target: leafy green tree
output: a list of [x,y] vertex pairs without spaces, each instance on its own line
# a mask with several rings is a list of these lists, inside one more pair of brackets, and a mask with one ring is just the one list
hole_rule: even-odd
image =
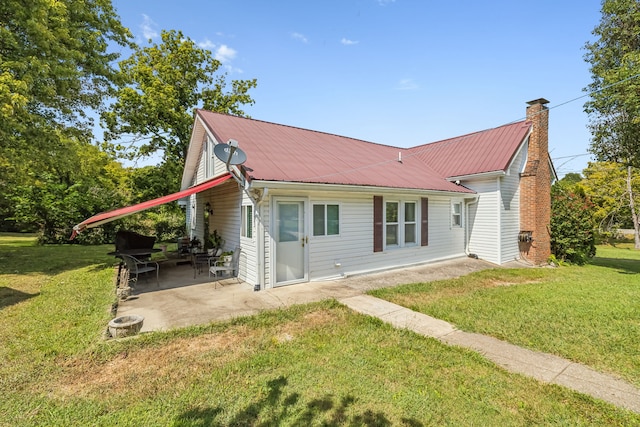
[[551,191],[551,251],[557,259],[582,265],[595,255],[595,224],[592,213],[593,205],[580,186],[567,181],[560,180],[553,185]]
[[[594,204],[593,216],[601,233],[608,234],[620,228],[633,228],[632,220],[628,201],[630,197],[627,193],[627,168],[617,163],[611,162],[590,162],[588,166],[584,171],[585,178],[579,183]],[[635,173],[632,179],[632,186],[636,204],[640,204],[640,174]]]
[[91,121],[86,120],[86,110],[100,108],[104,97],[113,89],[117,75],[111,64],[119,54],[107,52],[108,43],[113,42],[124,46],[129,44],[130,33],[121,23],[109,0],[34,0],[27,2],[16,0],[4,0],[0,5],[0,131],[4,143],[27,144],[31,147],[39,142],[39,135],[49,139],[51,129],[66,129],[71,126],[74,130],[87,131]]
[[[42,215],[16,211],[15,197],[21,196],[17,189],[33,190],[32,196],[48,200],[47,190],[53,192],[52,201],[60,196],[60,185],[77,185],[68,177],[75,175],[76,163],[70,162],[62,154],[89,142],[92,121],[86,112],[101,108],[104,98],[113,91],[118,75],[112,64],[118,55],[108,51],[109,43],[129,45],[130,33],[121,23],[109,0],[33,0],[28,2],[17,0],[3,0],[0,5],[0,219],[4,228],[28,229],[42,227]],[[31,224],[25,221],[31,217],[36,221]],[[31,202],[19,206],[34,206]]]
[[[131,57],[119,63],[121,74],[127,85],[117,92],[115,103],[101,116],[106,129],[105,138],[117,152],[130,158],[150,155],[159,151],[163,154],[163,161],[177,163],[180,172],[187,152],[193,119],[194,109],[198,107],[214,111],[243,116],[240,105],[255,103],[247,92],[258,84],[255,80],[233,80],[229,92],[225,74],[215,75],[221,64],[208,50],[200,48],[181,32],[172,30],[161,32],[162,43],[138,48]],[[178,174],[175,178],[175,187],[179,185]]]
[[[122,221],[122,225],[126,228],[143,234],[156,236],[159,241],[168,241],[173,240],[185,234],[185,211],[179,207],[177,202],[172,202],[131,216]],[[138,203],[163,196],[173,192],[176,185],[175,177],[182,173],[182,169],[176,163],[165,162],[158,165],[132,169],[129,178],[129,186],[131,190],[130,203]]]
[[[60,243],[68,241],[73,225],[99,212],[122,206],[129,198],[127,191],[128,172],[117,162],[93,145],[71,139],[66,141],[57,152],[52,151],[49,163],[38,161],[24,163],[21,174],[28,178],[24,183],[16,185],[7,196],[15,208],[11,219],[17,223],[20,229],[36,227],[30,231],[38,231],[40,243]],[[42,167],[46,164],[46,169],[37,169],[33,166]]]
[[562,182],[567,184],[572,185],[579,183],[584,178],[578,173],[566,173],[561,180]]
[[590,116],[590,127],[592,138],[590,149],[598,160],[620,163],[627,167],[627,190],[630,212],[635,232],[635,247],[640,250],[640,228],[631,180],[634,168],[640,167],[640,0],[604,0],[602,4],[600,24],[593,30],[596,40],[586,44],[585,60],[591,64],[592,83],[589,85],[590,99],[585,105],[585,110]]

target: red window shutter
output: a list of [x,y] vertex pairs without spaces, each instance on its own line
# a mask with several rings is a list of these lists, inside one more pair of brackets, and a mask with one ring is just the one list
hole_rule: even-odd
[[428,246],[428,198],[421,198],[421,246]]
[[373,228],[374,228],[373,239],[374,252],[379,252],[383,251],[383,200],[382,196],[373,196],[373,206],[374,210],[373,221],[374,221]]

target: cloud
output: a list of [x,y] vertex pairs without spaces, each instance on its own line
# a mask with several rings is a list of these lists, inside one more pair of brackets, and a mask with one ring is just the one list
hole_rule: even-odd
[[207,38],[205,38],[204,41],[200,42],[197,43],[198,47],[202,48],[203,49],[212,50],[214,49],[216,45],[211,41]]
[[224,64],[234,59],[237,53],[235,50],[223,44],[218,47],[215,52],[215,58]]
[[204,40],[197,43],[197,47],[208,50],[212,52],[215,59],[219,61],[229,72],[241,73],[244,72],[240,69],[234,67],[229,63],[236,58],[237,54],[236,50],[224,44],[217,45],[209,39],[205,38]]
[[156,29],[157,25],[147,14],[143,14],[143,21],[140,25],[140,29],[142,30],[143,36],[146,40],[157,38],[160,35]]
[[291,37],[304,43],[308,43],[308,41],[306,37],[303,34],[295,32],[291,34]]
[[378,4],[381,6],[385,6],[390,3],[394,3],[396,1],[394,0],[377,0]]
[[399,90],[415,90],[419,88],[418,84],[412,79],[406,78],[408,79],[401,79],[398,83],[398,84],[396,88]]
[[349,39],[343,38],[341,40],[341,44],[346,45],[354,45],[359,43],[359,41],[354,41]]

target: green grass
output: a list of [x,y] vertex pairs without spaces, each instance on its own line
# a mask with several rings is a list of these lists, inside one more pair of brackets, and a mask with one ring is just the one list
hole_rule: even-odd
[[[111,247],[81,248],[74,246],[38,247],[0,235],[0,257],[9,262],[0,263],[0,415],[0,425],[95,426],[207,426],[408,425],[640,425],[640,416],[568,390],[503,371],[479,355],[407,331],[397,330],[378,320],[354,313],[334,301],[300,306],[221,323],[148,334],[125,340],[103,340],[101,336],[109,318],[113,295],[113,260],[105,255]],[[40,262],[50,256],[50,263],[44,267]]]
[[640,346],[637,341],[640,336],[640,251],[633,250],[629,244],[618,248],[598,246],[598,255],[589,266],[565,266],[555,269],[542,268],[509,270],[496,269],[479,272],[459,279],[421,284],[414,284],[371,292],[376,296],[452,323],[460,329],[490,335],[503,340],[533,349],[558,355],[622,377],[640,387]]

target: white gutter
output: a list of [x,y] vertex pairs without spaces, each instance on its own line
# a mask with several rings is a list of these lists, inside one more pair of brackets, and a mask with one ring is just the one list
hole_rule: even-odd
[[447,177],[446,180],[451,182],[467,180],[477,178],[490,178],[498,176],[505,176],[506,172],[502,170],[497,171],[493,171],[474,174]]
[[392,194],[405,193],[415,195],[416,192],[426,195],[436,193],[439,195],[459,197],[468,195],[471,196],[475,195],[475,191],[462,187],[470,192],[459,192],[440,190],[415,189],[407,188],[381,187],[360,185],[338,184],[314,183],[308,183],[284,181],[273,181],[255,180],[251,182],[251,187],[256,189],[268,187],[270,190],[277,189],[307,191],[344,191],[367,192],[379,194],[394,193]]

